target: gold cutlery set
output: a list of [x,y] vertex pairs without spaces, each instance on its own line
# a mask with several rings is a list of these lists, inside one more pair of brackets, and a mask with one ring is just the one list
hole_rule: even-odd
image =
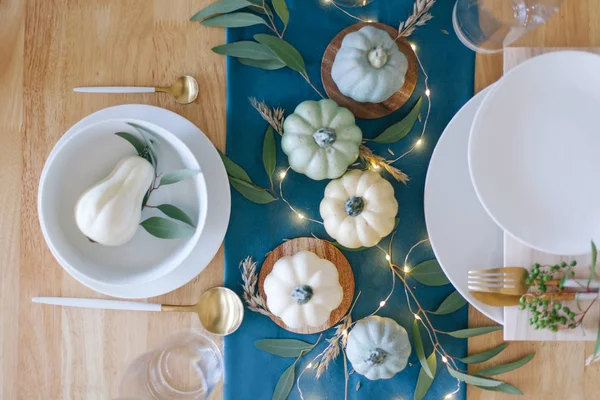
[[[521,304],[521,297],[529,292],[530,287],[536,284],[536,282],[528,282],[529,271],[522,267],[507,267],[470,271],[468,275],[468,288],[472,296],[479,301],[490,306],[516,306]],[[564,282],[564,289],[573,289],[574,291],[556,293],[550,292],[537,295],[532,293],[530,298],[537,297],[547,300],[591,300],[598,296],[597,292],[600,287],[600,282],[592,281],[588,287],[597,291],[595,292],[579,292],[575,290],[588,288],[586,279],[569,279]],[[550,288],[558,288],[561,280],[548,280],[543,284]]]

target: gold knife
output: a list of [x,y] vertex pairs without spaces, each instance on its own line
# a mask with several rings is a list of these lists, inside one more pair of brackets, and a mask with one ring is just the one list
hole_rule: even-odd
[[[519,305],[521,296],[515,295],[509,295],[497,293],[479,292],[470,291],[470,293],[474,298],[483,303],[492,306],[515,306]],[[539,297],[549,300],[572,300],[576,299],[583,300],[592,300],[598,296],[598,293],[592,292],[581,293],[573,292],[568,293],[554,294],[548,293]]]

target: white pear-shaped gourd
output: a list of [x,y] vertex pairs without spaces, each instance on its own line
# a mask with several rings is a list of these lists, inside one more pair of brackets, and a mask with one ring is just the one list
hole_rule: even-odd
[[340,178],[332,181],[326,186],[324,197],[320,205],[320,214],[323,219],[325,228],[328,234],[335,239],[343,246],[350,248],[371,247],[375,245],[384,237],[391,233],[394,227],[396,215],[398,211],[398,203],[394,196],[394,190],[391,184],[374,171],[351,170]]
[[267,306],[272,313],[282,319],[287,326],[293,329],[299,329],[307,326],[319,327],[326,323],[332,311],[336,309],[341,303],[343,298],[343,290],[339,282],[339,277],[337,269],[333,263],[326,259],[322,259],[312,252],[306,251],[301,251],[289,257],[283,257],[276,261],[271,272],[266,277],[264,283],[264,289],[267,299]]
[[143,198],[153,181],[155,174],[153,166],[144,158],[137,156],[130,156],[121,160],[109,175],[82,194],[75,207],[75,217],[76,223],[81,232],[91,240],[100,244],[108,246],[118,246],[127,243],[134,235],[140,222]]
[[411,346],[406,330],[392,319],[375,316],[371,316],[358,321],[349,333],[346,351],[347,357],[355,371],[371,380],[388,379],[406,367],[411,351]]
[[354,116],[348,109],[338,106],[333,100],[325,99],[318,101],[304,101],[297,106],[293,114],[287,117],[284,122],[284,131],[281,144],[284,152],[288,157],[289,164],[294,171],[304,174],[314,180],[339,178],[359,156],[359,148],[362,141],[362,132],[355,122]]
[[408,68],[408,61],[405,55],[399,51],[397,45],[387,32],[371,26],[365,26],[359,30],[346,35],[335,57],[332,68],[331,75],[340,92],[356,101],[378,103],[385,101],[403,86]]

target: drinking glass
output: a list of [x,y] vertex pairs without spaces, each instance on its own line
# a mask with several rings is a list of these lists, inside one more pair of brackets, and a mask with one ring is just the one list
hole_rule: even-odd
[[132,362],[127,369],[121,382],[119,393],[120,399],[151,400],[206,400],[223,374],[223,360],[219,348],[211,339],[196,331],[187,331],[175,335],[159,348],[142,355]]
[[522,36],[536,27],[545,23],[558,11],[561,0],[457,0],[453,12],[453,23],[456,34],[465,46],[475,51],[483,53],[494,53],[499,52]]

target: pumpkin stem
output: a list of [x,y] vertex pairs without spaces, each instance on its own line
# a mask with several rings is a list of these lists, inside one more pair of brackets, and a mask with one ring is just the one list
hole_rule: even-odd
[[298,303],[296,304],[302,305],[308,303],[311,299],[313,295],[313,290],[310,286],[306,285],[299,285],[294,287],[291,293],[291,297]]
[[374,68],[379,69],[383,67],[387,63],[388,57],[387,53],[380,45],[370,51],[368,54],[368,58],[369,62]]
[[374,365],[381,364],[385,359],[388,353],[380,348],[375,348],[370,351],[368,357],[365,361],[365,362],[370,365]]
[[361,197],[350,197],[345,203],[345,210],[349,216],[354,217],[358,216],[363,210],[364,208],[364,199]]
[[335,142],[336,138],[336,134],[332,129],[328,128],[320,128],[313,134],[313,138],[318,146],[324,148],[329,147]]

